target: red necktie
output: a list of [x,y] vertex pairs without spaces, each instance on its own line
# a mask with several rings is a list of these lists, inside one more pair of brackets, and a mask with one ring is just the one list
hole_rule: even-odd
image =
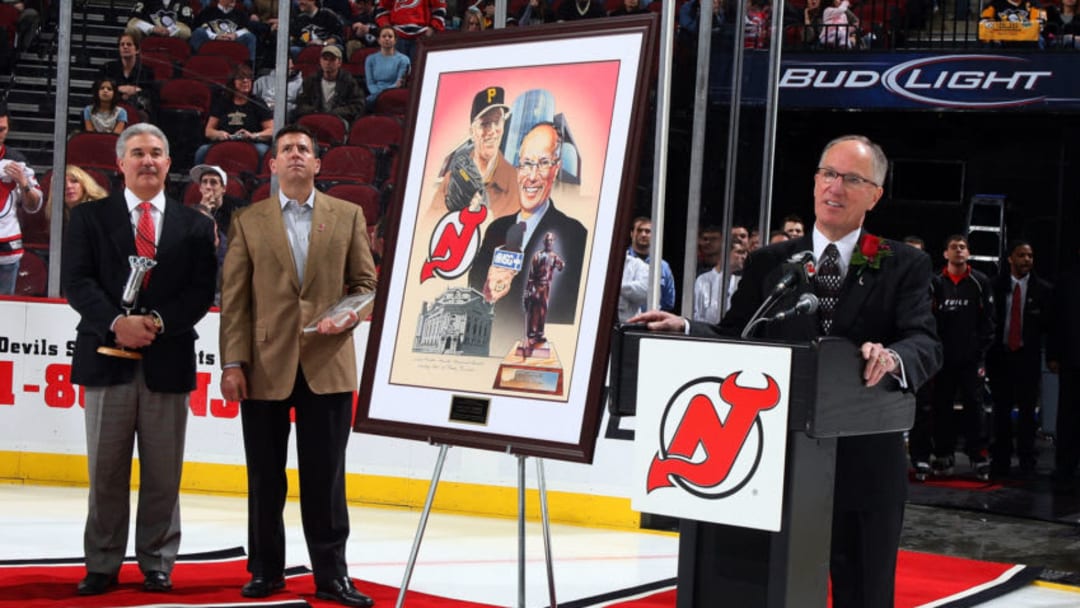
[[[151,212],[152,205],[148,202],[143,202],[139,204],[140,214],[136,229],[136,240],[135,238],[136,251],[139,256],[154,259],[156,254],[155,235],[155,227]],[[143,279],[143,287],[145,288],[148,284],[151,271],[147,271]]]
[[1012,297],[1010,319],[1010,326],[1008,338],[1008,347],[1010,351],[1015,351],[1020,349],[1022,345],[1022,298],[1020,285],[1017,283],[1014,287]]

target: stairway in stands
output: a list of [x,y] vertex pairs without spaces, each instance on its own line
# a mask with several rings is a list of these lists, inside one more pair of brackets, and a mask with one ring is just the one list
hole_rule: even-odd
[[[23,152],[39,177],[52,167],[54,146],[53,133],[57,64],[56,50],[57,44],[56,24],[47,25],[33,47],[19,56],[7,97],[13,128],[6,142],[9,147]],[[70,94],[66,104],[68,111],[68,134],[80,128],[82,108],[89,103],[91,86],[104,63],[117,58],[117,39],[127,21],[133,0],[75,0],[73,9],[70,66]],[[64,0],[63,7],[71,6],[68,0]]]

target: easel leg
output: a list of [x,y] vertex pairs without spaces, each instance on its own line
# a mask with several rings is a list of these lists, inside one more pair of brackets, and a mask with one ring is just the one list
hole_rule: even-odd
[[548,582],[550,608],[556,608],[557,605],[554,579],[552,554],[551,550],[549,517],[547,509],[546,488],[543,463],[542,459],[538,458],[536,460],[541,517],[545,556],[546,569]]
[[415,536],[395,606],[399,608],[403,608],[405,597],[411,578],[434,499],[449,445],[441,444],[432,479]]

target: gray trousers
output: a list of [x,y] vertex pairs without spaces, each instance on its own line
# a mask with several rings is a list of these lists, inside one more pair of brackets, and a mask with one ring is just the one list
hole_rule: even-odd
[[132,383],[101,387],[85,387],[85,416],[90,489],[88,514],[84,534],[84,548],[88,572],[112,575],[120,569],[127,545],[131,498],[130,484],[133,450],[137,439],[140,468],[138,499],[135,532],[135,555],[142,572],[157,571],[170,573],[175,562],[181,535],[180,526],[179,493],[188,409],[189,393],[161,393],[150,391],[145,384],[141,365],[139,363]]

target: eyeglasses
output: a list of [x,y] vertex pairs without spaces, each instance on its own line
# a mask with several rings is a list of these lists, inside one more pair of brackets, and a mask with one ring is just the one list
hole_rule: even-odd
[[871,185],[878,188],[880,185],[874,182],[854,174],[843,174],[827,168],[820,167],[816,169],[816,174],[827,184],[832,184],[837,178],[841,179],[844,187],[855,188]]
[[543,174],[548,173],[554,165],[558,163],[558,159],[545,158],[541,158],[536,160],[521,160],[517,166],[518,173],[528,174],[536,171]]

